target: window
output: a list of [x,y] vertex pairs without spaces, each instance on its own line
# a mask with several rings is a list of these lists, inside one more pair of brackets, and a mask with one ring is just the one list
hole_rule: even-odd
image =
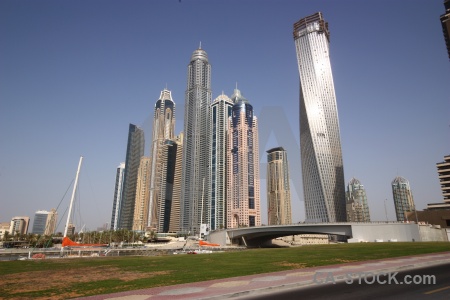
[[256,216],[249,216],[249,226],[252,227],[256,226],[255,217]]

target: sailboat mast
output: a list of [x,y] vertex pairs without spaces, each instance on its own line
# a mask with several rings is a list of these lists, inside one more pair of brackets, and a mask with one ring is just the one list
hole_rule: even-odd
[[64,236],[62,237],[66,237],[67,235],[70,218],[72,211],[73,203],[76,192],[76,187],[77,189],[79,175],[83,158],[83,156],[80,156],[80,158],[77,171],[74,185],[70,203],[68,215],[64,233]]

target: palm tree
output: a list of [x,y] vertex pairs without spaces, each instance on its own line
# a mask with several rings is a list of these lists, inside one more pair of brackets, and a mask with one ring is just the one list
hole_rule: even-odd
[[5,231],[3,235],[3,241],[7,241],[11,238],[10,235],[9,231]]

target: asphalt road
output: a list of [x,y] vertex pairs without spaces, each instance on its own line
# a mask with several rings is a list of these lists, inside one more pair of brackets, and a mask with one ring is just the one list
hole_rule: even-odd
[[250,297],[238,298],[241,299],[253,300],[268,299],[292,300],[305,299],[330,299],[334,300],[369,299],[381,299],[385,300],[396,299],[406,299],[410,300],[417,299],[428,299],[432,300],[441,299],[450,299],[450,264],[443,264],[423,268],[398,272],[392,272],[389,274],[378,273],[380,274],[365,274],[351,273],[335,278],[332,273],[316,274],[315,279],[316,285],[311,287],[298,288],[290,289],[274,293],[266,293]]

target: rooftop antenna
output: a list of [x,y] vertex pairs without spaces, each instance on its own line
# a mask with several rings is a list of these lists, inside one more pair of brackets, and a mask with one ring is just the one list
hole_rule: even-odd
[[199,44],[199,49],[203,49],[201,47],[201,40]]

